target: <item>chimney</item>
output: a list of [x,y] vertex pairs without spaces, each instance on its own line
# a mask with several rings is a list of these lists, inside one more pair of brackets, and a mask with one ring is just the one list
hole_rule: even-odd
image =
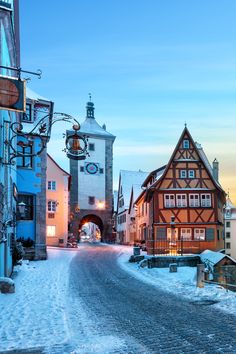
[[219,176],[219,163],[216,158],[215,158],[212,165],[213,169],[213,175],[214,179],[218,182]]

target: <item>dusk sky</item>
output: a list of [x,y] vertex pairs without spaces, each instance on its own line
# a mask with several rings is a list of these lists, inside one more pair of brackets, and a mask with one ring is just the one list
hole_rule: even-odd
[[[116,136],[114,147],[114,188],[116,188],[120,169],[151,171],[168,162],[171,154],[177,143],[186,122],[193,139],[201,143],[210,161],[216,157],[220,164],[220,182],[227,193],[229,189],[231,200],[236,204],[236,24],[235,20],[236,8],[236,0],[116,0],[75,0],[67,1],[43,0],[39,1],[20,0],[21,52],[21,65],[23,69],[32,71],[40,69],[44,72],[41,80],[32,77],[28,87],[55,102],[55,110],[71,114],[81,122],[85,119],[85,109],[89,91],[95,106],[95,118],[101,126],[105,122],[108,131]],[[54,128],[48,151],[61,166],[68,170],[69,163],[62,150],[64,146],[62,134],[69,125],[63,125]]]

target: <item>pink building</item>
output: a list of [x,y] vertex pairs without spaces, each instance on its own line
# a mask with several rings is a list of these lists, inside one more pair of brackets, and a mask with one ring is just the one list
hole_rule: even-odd
[[58,165],[48,153],[47,158],[47,204],[46,227],[46,231],[47,245],[50,246],[62,246],[62,247],[67,245],[68,231],[68,207],[71,176]]

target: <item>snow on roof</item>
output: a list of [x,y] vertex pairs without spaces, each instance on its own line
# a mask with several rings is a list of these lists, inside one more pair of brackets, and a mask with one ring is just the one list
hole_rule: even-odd
[[100,126],[95,119],[96,118],[89,118],[87,117],[84,122],[81,123],[80,133],[87,134],[100,135],[105,137],[109,137],[115,139],[115,136],[110,133]]
[[44,97],[43,97],[32,90],[27,86],[26,89],[26,96],[28,99],[37,100],[42,100],[50,102],[50,100]]
[[200,255],[201,260],[203,263],[208,262],[209,262],[213,265],[215,265],[219,262],[225,257],[230,259],[236,263],[236,261],[231,257],[225,254],[219,252],[215,252],[210,250],[204,250]]
[[130,198],[132,186],[134,186],[135,192],[135,194],[138,190],[139,187],[141,191],[141,186],[148,175],[150,173],[139,170],[140,171],[135,171],[121,170],[120,173],[121,184],[122,188],[122,192],[124,200],[124,205],[127,210],[129,207]]

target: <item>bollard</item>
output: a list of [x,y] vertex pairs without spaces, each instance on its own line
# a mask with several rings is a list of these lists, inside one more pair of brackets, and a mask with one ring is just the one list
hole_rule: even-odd
[[196,286],[200,288],[203,288],[204,286],[205,275],[204,272],[205,267],[204,264],[197,264],[197,284]]

